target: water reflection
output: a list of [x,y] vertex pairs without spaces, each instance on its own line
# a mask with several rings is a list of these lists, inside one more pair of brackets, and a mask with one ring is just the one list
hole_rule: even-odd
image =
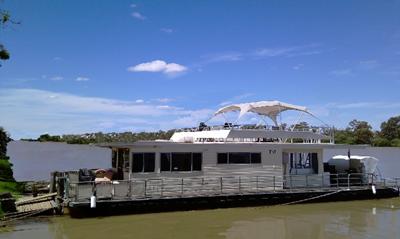
[[61,238],[65,239],[82,238],[171,238],[227,238],[231,239],[244,238],[256,239],[261,238],[284,238],[289,239],[294,238],[298,239],[307,238],[397,238],[400,233],[400,198],[395,199],[330,203],[285,206],[227,209],[150,214],[107,217],[103,218],[73,219],[66,217],[53,218],[47,221],[35,221],[15,226],[12,232],[0,233],[0,238]]

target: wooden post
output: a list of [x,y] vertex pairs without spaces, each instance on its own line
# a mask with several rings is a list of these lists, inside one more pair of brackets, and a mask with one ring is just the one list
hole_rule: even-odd
[[57,172],[55,171],[53,172],[51,172],[50,188],[50,193],[56,192],[56,180]]

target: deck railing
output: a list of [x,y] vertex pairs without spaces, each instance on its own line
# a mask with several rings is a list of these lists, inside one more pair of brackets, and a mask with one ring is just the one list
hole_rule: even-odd
[[273,176],[247,176],[225,177],[203,177],[181,178],[159,178],[137,179],[107,182],[68,182],[65,189],[65,197],[72,201],[83,201],[88,200],[92,195],[96,195],[97,200],[135,200],[192,197],[205,197],[229,195],[258,194],[262,193],[287,192],[303,192],[321,190],[330,190],[333,188],[344,189],[367,188],[373,185],[377,187],[394,187],[398,189],[400,185],[400,178],[378,180],[375,174],[322,174],[318,175],[295,175]]

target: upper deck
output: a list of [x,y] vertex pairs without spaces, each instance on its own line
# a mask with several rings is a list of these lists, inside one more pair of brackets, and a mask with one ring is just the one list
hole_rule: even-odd
[[323,143],[330,144],[334,143],[333,131],[329,128],[325,127],[315,127],[307,129],[284,129],[277,127],[273,127],[249,125],[238,125],[226,124],[222,126],[202,126],[195,128],[184,129],[176,132],[173,134],[170,140],[173,142],[188,143],[196,143],[219,142],[225,143],[228,142],[250,142],[273,143],[308,143],[319,144]]

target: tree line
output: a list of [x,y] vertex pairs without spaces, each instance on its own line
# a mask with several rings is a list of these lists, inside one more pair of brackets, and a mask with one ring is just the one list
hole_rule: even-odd
[[163,131],[161,130],[156,132],[141,132],[137,133],[133,132],[126,132],[118,133],[114,132],[110,133],[106,133],[100,132],[94,133],[76,134],[54,135],[45,134],[41,135],[36,139],[20,139],[27,141],[52,142],[65,142],[71,144],[88,144],[92,143],[94,144],[99,143],[122,142],[134,142],[142,140],[170,139],[175,130]]
[[[365,121],[354,120],[350,121],[347,127],[343,129],[334,129],[335,143],[340,144],[368,144],[373,146],[388,147],[400,147],[400,116],[392,117],[386,121],[381,123],[380,130],[374,131],[369,123]],[[131,132],[115,133],[104,133],[100,132],[94,133],[78,134],[54,135],[44,134],[36,139],[23,139],[28,141],[51,142],[64,142],[72,144],[106,143],[113,142],[134,142],[142,140],[169,139],[176,130],[167,130],[169,131],[147,132],[143,132],[137,133]],[[301,122],[295,126],[295,128],[308,129],[312,129],[316,127],[309,126],[306,122]]]
[[389,118],[387,121],[381,123],[379,131],[373,131],[371,126],[368,122],[364,121],[352,120],[345,129],[336,129],[334,133],[335,133],[335,143],[340,144],[368,144],[373,146],[382,147],[400,147],[400,116],[398,116]]

